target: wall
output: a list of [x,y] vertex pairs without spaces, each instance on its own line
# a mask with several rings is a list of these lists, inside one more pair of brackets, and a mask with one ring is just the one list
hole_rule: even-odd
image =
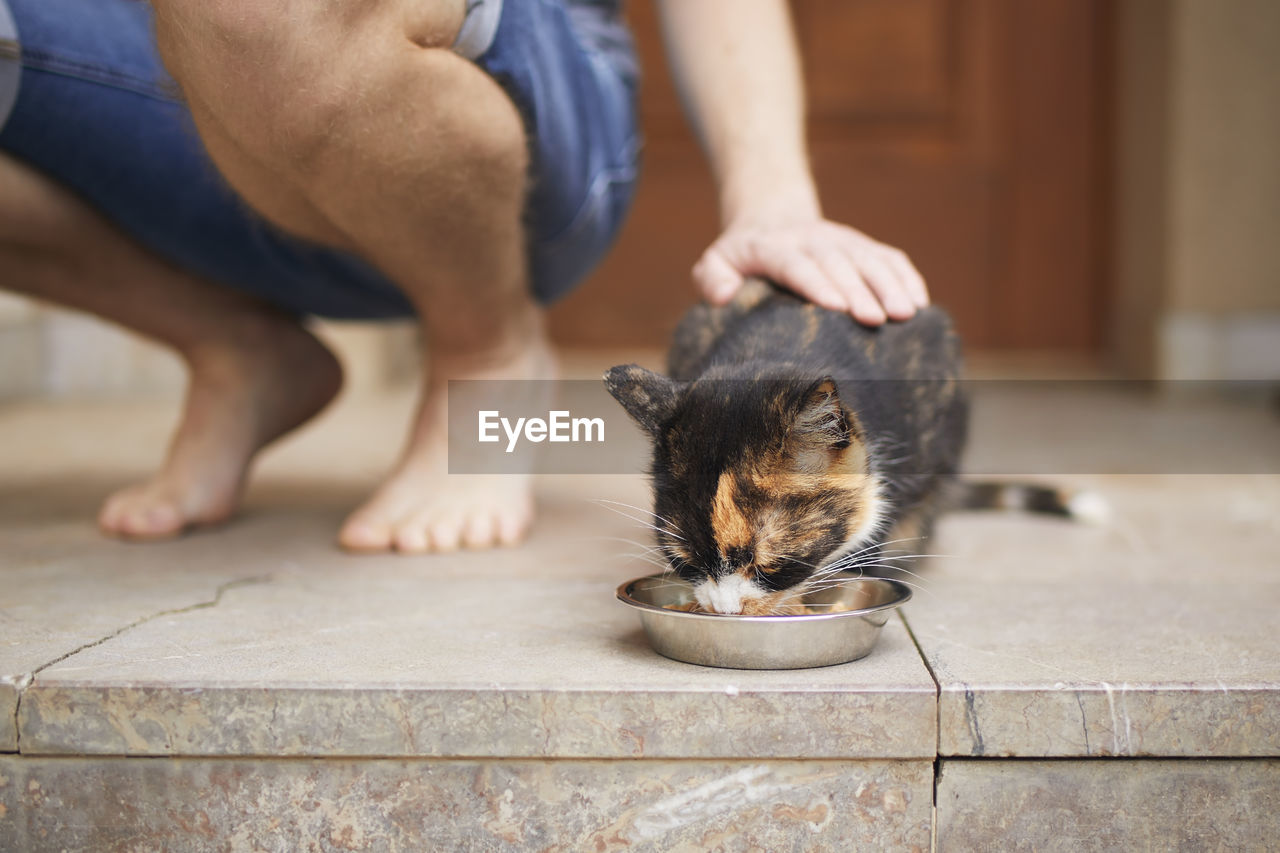
[[[184,387],[184,373],[178,359],[164,349],[93,317],[40,305],[24,298],[0,292],[0,401],[36,396],[79,398],[112,396],[121,397],[178,396]],[[417,340],[412,322],[382,323],[315,323],[315,331],[330,345],[344,365],[346,387],[366,391],[411,383],[416,375]]]
[[[1113,278],[1115,282],[1110,347],[1122,372],[1137,377],[1280,378],[1280,141],[1280,3],[1275,0],[1120,0],[1116,5],[1116,55]],[[46,309],[0,294],[0,400],[37,394],[174,393],[181,373],[168,355],[91,320]],[[411,348],[408,329],[387,333],[375,328],[344,326],[327,329],[347,358],[354,385],[368,387],[388,380]]]
[[1280,96],[1280,3],[1267,0],[1125,0],[1118,8],[1115,299],[1114,351],[1123,369],[1129,374],[1167,378],[1280,379]]

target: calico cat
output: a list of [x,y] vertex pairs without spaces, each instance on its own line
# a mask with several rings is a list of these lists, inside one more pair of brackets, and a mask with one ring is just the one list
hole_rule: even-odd
[[909,321],[869,329],[843,314],[822,309],[762,280],[750,280],[726,307],[694,306],[679,324],[669,355],[669,377],[632,365],[614,367],[605,374],[606,388],[651,437],[655,527],[659,547],[674,570],[693,585],[699,607],[716,613],[781,614],[806,584],[843,565],[883,564],[893,556],[886,545],[904,541],[912,551],[929,538],[935,517],[950,497],[990,506],[1029,501],[1040,511],[1067,511],[1051,488],[980,486],[965,494],[954,481],[966,439],[968,404],[960,385],[961,348],[949,317],[938,307],[925,308]]

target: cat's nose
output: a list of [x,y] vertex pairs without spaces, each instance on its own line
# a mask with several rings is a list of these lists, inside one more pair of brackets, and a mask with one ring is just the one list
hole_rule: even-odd
[[711,607],[715,612],[726,614],[736,614],[742,611],[742,603],[739,591],[732,589],[726,589],[718,584],[712,586],[708,591]]
[[705,608],[721,614],[738,614],[742,612],[744,597],[759,597],[760,591],[741,575],[733,574],[704,581],[695,588],[694,593],[699,603]]

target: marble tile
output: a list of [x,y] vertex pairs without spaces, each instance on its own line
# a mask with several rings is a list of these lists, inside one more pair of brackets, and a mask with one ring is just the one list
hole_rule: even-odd
[[17,723],[16,719],[18,702],[18,691],[16,685],[4,678],[0,678],[0,753],[11,752],[16,752],[18,747],[17,738]]
[[[13,405],[0,412],[0,511],[0,679],[40,672],[21,700],[24,751],[162,754],[309,754],[717,757],[920,757],[946,755],[1275,755],[1280,650],[1271,617],[1279,603],[1274,543],[1280,540],[1280,476],[1054,476],[1052,481],[1095,486],[1113,502],[1117,521],[1102,529],[1026,517],[953,516],[930,551],[956,556],[929,561],[906,615],[943,689],[941,697],[901,626],[892,622],[871,658],[842,667],[787,673],[741,673],[697,668],[659,658],[648,649],[632,616],[611,600],[614,585],[651,567],[627,554],[649,543],[646,531],[589,499],[648,503],[643,480],[624,477],[564,477],[541,480],[541,523],[522,547],[494,553],[415,558],[349,556],[332,548],[333,531],[392,461],[413,405],[409,395],[348,399],[319,421],[265,456],[242,517],[228,527],[155,546],[105,542],[92,528],[97,503],[113,489],[144,474],[162,455],[174,403]],[[1000,434],[988,411],[976,450],[986,466],[1055,452],[1037,435]],[[14,747],[4,728],[17,696],[0,685],[0,750]],[[1250,443],[1241,463],[1262,453]],[[1265,429],[1254,416],[1245,435]]]
[[23,753],[238,755],[367,755],[617,757],[932,757],[936,747],[935,688],[900,622],[890,622],[870,657],[843,666],[779,672],[751,672],[698,667],[661,658],[649,648],[633,614],[612,600],[615,579],[536,577],[538,563],[516,559],[513,551],[501,569],[468,555],[473,575],[429,561],[361,572],[353,565],[276,572],[268,582],[228,590],[218,605],[155,619],[44,670],[23,695],[19,717]]
[[921,572],[925,589],[906,617],[940,686],[939,745],[942,756],[1280,756],[1280,636],[1274,618],[1280,607],[1280,583],[1275,546],[1280,506],[1280,477],[1255,475],[1234,477],[1100,477],[1091,483],[1114,504],[1118,521],[1109,529],[1023,517],[951,516],[933,546],[950,557],[936,559]]
[[43,759],[0,757],[0,849],[85,851],[279,849],[688,851],[692,850],[928,850],[931,836],[932,768],[931,762],[826,762],[584,761],[564,762],[388,760],[270,761],[178,759],[163,762],[104,758]]
[[[89,522],[62,523],[55,520],[35,527],[25,526],[13,513],[0,522],[0,752],[17,748],[13,723],[19,688],[44,667],[159,615],[209,605],[226,586],[254,581],[253,577],[218,551],[191,547],[188,543],[163,543],[145,548],[104,540]],[[26,512],[41,499],[38,493],[27,495]],[[246,542],[255,540],[255,534],[245,529]],[[0,499],[9,491],[0,485]]]
[[[0,468],[14,474],[0,485],[0,611],[15,626],[9,648],[0,648],[1,675],[40,672],[21,700],[22,752],[94,753],[661,756],[933,756],[936,742],[935,688],[900,623],[890,623],[872,657],[842,667],[786,673],[748,673],[700,668],[660,658],[648,648],[634,616],[612,599],[616,584],[653,569],[628,554],[648,543],[647,530],[592,499],[647,503],[647,487],[640,477],[551,477],[541,480],[540,523],[529,541],[515,550],[417,558],[347,555],[333,548],[333,536],[343,516],[376,482],[372,473],[390,464],[412,401],[406,395],[342,408],[336,416],[294,439],[263,464],[244,515],[231,526],[166,543],[133,545],[102,540],[92,526],[96,505],[111,488],[142,473],[161,450],[170,409],[161,404],[19,406],[0,417]],[[83,431],[85,421],[120,440],[111,454]]]
[[1115,850],[1219,850],[1272,851],[1280,834],[1280,760],[1069,760],[1063,761],[943,760],[937,784],[937,849],[941,851],[982,850],[1036,851]]
[[168,542],[140,551],[137,546],[108,542],[92,531],[74,532],[65,530],[46,548],[32,537],[10,537],[0,560],[0,612],[3,616],[4,634],[0,644],[0,676],[18,680],[61,658],[160,613],[176,611],[213,601],[223,585],[254,580],[243,568],[228,564],[224,554]]

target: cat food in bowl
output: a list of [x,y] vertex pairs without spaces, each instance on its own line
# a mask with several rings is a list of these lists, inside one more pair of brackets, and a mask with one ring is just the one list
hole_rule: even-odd
[[698,611],[691,585],[670,575],[651,575],[629,581],[617,589],[618,599],[636,610],[654,650],[668,658],[701,665],[743,669],[788,669],[814,667],[845,663],[868,655],[891,611],[911,598],[910,588],[897,581],[859,577],[851,573],[844,581],[801,596],[788,615],[727,615]]

